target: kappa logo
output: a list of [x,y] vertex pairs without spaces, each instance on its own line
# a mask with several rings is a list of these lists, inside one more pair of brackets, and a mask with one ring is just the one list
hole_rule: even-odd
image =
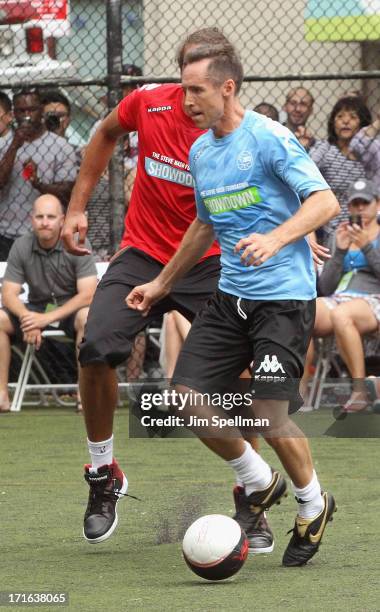
[[261,363],[259,367],[255,372],[258,373],[262,371],[266,373],[273,373],[282,372],[284,375],[285,373],[284,369],[281,363],[280,364],[276,355],[272,355],[271,360],[269,355],[265,355],[264,359]]
[[166,105],[164,106],[152,107],[148,107],[147,111],[149,112],[147,113],[158,112],[171,111],[173,107],[170,105]]

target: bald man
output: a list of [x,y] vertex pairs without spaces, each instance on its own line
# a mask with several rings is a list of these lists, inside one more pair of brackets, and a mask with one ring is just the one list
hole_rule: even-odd
[[[65,219],[61,203],[58,198],[50,194],[46,194],[37,198],[33,205],[31,220],[32,230],[15,241],[9,254],[2,290],[2,303],[3,307],[0,311],[0,412],[9,412],[8,379],[12,338],[21,339],[39,349],[41,344],[43,329],[48,328],[61,329],[78,344],[82,339],[88,311],[97,283],[95,262],[92,255],[78,256],[73,255],[64,250],[60,240],[60,233]],[[29,302],[25,304],[20,297],[24,282],[29,285]]]

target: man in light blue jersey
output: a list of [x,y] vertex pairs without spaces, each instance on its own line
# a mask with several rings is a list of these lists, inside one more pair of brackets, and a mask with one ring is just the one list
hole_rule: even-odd
[[315,276],[309,245],[305,236],[339,213],[339,204],[316,167],[292,133],[278,123],[242,107],[237,96],[243,79],[243,69],[235,51],[222,45],[206,46],[188,51],[185,57],[182,84],[185,94],[185,109],[199,128],[211,128],[193,144],[190,153],[190,164],[196,187],[197,217],[188,230],[177,253],[153,282],[134,288],[127,298],[127,305],[146,314],[153,303],[166,296],[173,284],[191,267],[216,236],[220,243],[222,269],[218,291],[197,316],[179,357],[173,378],[177,391],[188,400],[186,407],[191,418],[204,416],[203,428],[193,428],[205,444],[230,465],[245,487],[238,494],[236,520],[251,536],[265,512],[286,493],[286,481],[280,473],[273,470],[243,439],[234,422],[219,429],[212,416],[216,410],[198,399],[231,388],[242,370],[253,361],[251,409],[259,423],[264,437],[276,452],[291,479],[299,507],[292,536],[283,557],[283,566],[303,566],[317,552],[324,530],[336,507],[333,496],[322,492],[313,465],[308,442],[298,427],[287,416],[302,403],[298,388],[315,315]]

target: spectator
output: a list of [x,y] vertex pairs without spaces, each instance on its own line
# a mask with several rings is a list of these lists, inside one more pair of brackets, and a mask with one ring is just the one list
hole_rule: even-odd
[[10,131],[13,117],[12,114],[12,104],[10,99],[6,93],[0,91],[0,138],[4,138]]
[[363,164],[366,174],[366,178],[372,180],[376,185],[380,194],[380,111],[379,111],[376,118],[373,123],[361,129],[352,139],[350,143],[350,150]]
[[317,142],[310,150],[310,155],[319,168],[322,174],[331,187],[341,206],[341,212],[324,227],[325,236],[323,238],[324,242],[328,240],[328,235],[333,232],[340,223],[348,219],[347,195],[349,185],[354,181],[365,177],[365,169],[361,161],[356,159],[350,150],[351,141],[361,128],[371,123],[371,113],[360,97],[351,97],[340,98],[333,107],[328,120],[328,138]]
[[[66,141],[70,142],[69,131],[70,133],[71,113],[71,105],[67,97],[57,90],[52,90],[44,93],[42,101],[43,109],[43,118],[47,130],[54,133],[59,136],[63,137]],[[77,167],[79,169],[82,159],[82,154],[81,147],[73,145],[75,151]]]
[[[97,283],[95,263],[91,255],[80,257],[68,254],[64,249],[59,238],[64,219],[63,210],[60,201],[53,195],[47,194],[37,198],[34,202],[32,216],[32,230],[15,241],[9,253],[2,291],[2,303],[4,308],[0,312],[0,412],[9,411],[8,376],[11,352],[10,345],[12,337],[20,338],[39,349],[41,342],[41,331],[49,326],[64,330],[68,337],[75,338],[77,346],[82,338],[88,310]],[[19,297],[24,283],[29,284],[29,304],[24,304]]]
[[287,119],[284,125],[293,132],[305,149],[308,150],[314,145],[315,139],[310,129],[305,126],[313,110],[314,98],[310,92],[303,87],[298,87],[290,90],[287,95],[283,109],[287,114]]
[[70,123],[71,117],[71,106],[69,100],[63,94],[56,90],[52,90],[44,93],[42,100],[43,110],[43,115],[46,127],[49,131],[53,132],[59,136],[66,138],[66,131]]
[[350,398],[343,408],[344,412],[355,412],[366,409],[369,402],[365,384],[365,366],[362,336],[379,330],[380,320],[380,229],[377,223],[377,208],[379,200],[379,192],[374,183],[367,180],[358,180],[349,187],[348,206],[351,221],[341,221],[332,239],[332,258],[325,263],[320,279],[320,287],[325,296],[317,299],[316,317],[314,335],[321,336],[335,335],[338,350],[353,380],[353,390]]
[[276,108],[271,104],[265,102],[261,102],[263,103],[258,104],[253,110],[258,113],[268,117],[272,119],[272,120],[279,121],[279,114]]
[[47,131],[42,120],[42,106],[39,92],[35,89],[25,89],[15,93],[13,100],[14,114],[18,126],[14,132],[10,131],[0,142],[0,260],[6,260],[14,240],[19,236],[25,234],[29,226],[28,222],[34,200],[40,194],[51,193],[63,202],[67,202],[76,174],[76,164],[74,148],[61,137]]

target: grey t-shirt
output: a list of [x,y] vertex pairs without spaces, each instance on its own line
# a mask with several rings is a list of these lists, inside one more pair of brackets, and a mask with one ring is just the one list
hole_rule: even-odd
[[[29,143],[25,143],[18,149],[10,178],[6,186],[0,192],[0,236],[13,239],[24,234],[31,228],[29,218],[33,203],[40,194],[38,190],[34,189],[29,180],[25,180],[22,175],[25,163],[33,159],[37,167],[37,174],[40,181],[45,184],[50,184],[65,181],[74,181],[77,173],[76,156],[74,148],[63,138],[47,130],[37,139]],[[0,160],[2,159],[9,147],[13,138],[13,133],[9,133],[4,138],[0,138]]]
[[[92,255],[78,256],[73,255],[64,250],[62,243],[59,240],[55,247],[49,251],[41,248],[33,232],[29,232],[23,236],[17,239],[12,246],[9,255],[4,279],[21,285],[27,283],[29,287],[29,303],[36,304],[54,302],[60,305],[66,302],[77,294],[77,280],[83,278],[97,275],[95,260]],[[85,241],[87,248],[91,248],[89,242]]]

